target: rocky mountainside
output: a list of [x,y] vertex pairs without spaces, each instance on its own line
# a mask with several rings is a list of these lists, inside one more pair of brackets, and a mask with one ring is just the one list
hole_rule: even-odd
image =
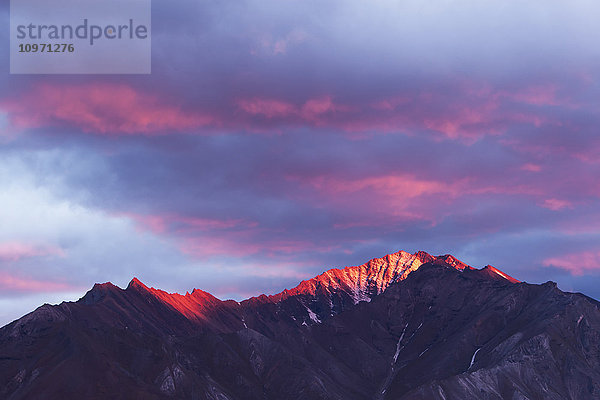
[[272,296],[261,296],[240,302],[222,301],[199,289],[181,296],[150,288],[134,278],[125,290],[109,283],[95,285],[80,301],[53,306],[47,305],[0,329],[0,397],[8,399],[356,399],[600,399],[600,303],[583,295],[562,292],[551,282],[539,286],[520,282],[491,266],[475,270],[449,255],[436,257],[423,252],[413,254],[398,252],[357,267],[330,270],[291,289]]

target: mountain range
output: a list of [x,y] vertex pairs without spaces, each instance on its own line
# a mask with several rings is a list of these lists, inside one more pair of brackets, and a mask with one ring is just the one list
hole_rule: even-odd
[[400,251],[358,266],[330,270],[279,294],[254,297],[240,302],[220,300],[206,292],[197,289],[183,295],[150,288],[134,277],[125,290],[108,283],[94,285],[79,301],[45,305],[0,329],[0,397],[6,399],[209,399],[214,400],[273,399],[600,399],[600,303],[584,295],[562,292],[553,281],[539,285],[522,282],[491,266],[476,269],[449,255],[433,256],[425,252],[409,253]]

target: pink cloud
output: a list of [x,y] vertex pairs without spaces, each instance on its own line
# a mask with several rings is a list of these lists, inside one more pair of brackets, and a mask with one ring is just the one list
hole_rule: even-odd
[[181,252],[190,256],[201,259],[213,256],[226,255],[236,257],[243,257],[258,253],[259,246],[243,242],[235,243],[229,238],[221,236],[216,236],[207,236],[188,238],[183,238],[179,240],[179,248]]
[[512,124],[530,124],[537,127],[547,124],[558,123],[541,110],[519,107],[524,103],[532,105],[554,105],[559,103],[554,86],[525,86],[516,91],[494,88],[489,85],[472,82],[458,82],[456,90],[452,95],[431,90],[417,93],[399,93],[360,104],[345,103],[331,94],[309,98],[302,103],[295,103],[279,98],[268,98],[254,97],[238,100],[237,105],[239,110],[251,117],[264,117],[272,124],[285,124],[330,127],[352,133],[361,133],[375,131],[386,133],[401,132],[407,134],[417,131],[426,130],[440,134],[444,138],[472,142],[483,136],[490,135],[502,135]]
[[587,251],[587,252],[569,254],[557,257],[549,258],[543,261],[543,266],[552,267],[563,269],[569,271],[574,275],[582,275],[586,272],[588,272],[600,270],[600,252]]
[[309,250],[323,252],[332,251],[333,247],[316,243],[310,240],[279,239],[275,236],[259,240],[257,240],[257,236],[265,231],[258,230],[245,230],[247,231],[233,232],[225,234],[216,234],[182,238],[178,241],[180,250],[185,254],[201,259],[214,256],[243,257],[260,254],[261,257],[272,257],[276,255],[290,255],[301,254]]
[[58,282],[53,282],[46,280],[39,280],[12,276],[5,273],[0,273],[0,290],[5,291],[28,292],[47,292],[60,291],[72,289],[69,285]]
[[319,176],[303,176],[287,175],[287,179],[302,188],[296,195],[296,200],[312,204],[317,207],[331,209],[343,215],[353,215],[352,221],[333,221],[333,228],[342,230],[366,227],[389,226],[404,226],[418,222],[431,227],[435,226],[456,212],[456,204],[462,205],[464,201],[471,202],[475,196],[487,197],[491,195],[514,196],[526,198],[538,198],[542,192],[540,188],[529,185],[520,185],[509,181],[502,184],[495,183],[476,175],[447,181],[407,174],[396,174],[355,178],[323,175]]
[[216,256],[245,257],[260,254],[261,257],[268,257],[299,254],[307,251],[328,252],[335,249],[331,246],[308,240],[287,239],[272,230],[268,230],[259,226],[258,222],[240,219],[212,219],[182,216],[177,214],[147,215],[131,213],[119,213],[115,215],[131,219],[138,229],[169,237],[182,253],[197,259],[203,259]]
[[499,105],[498,101],[493,98],[482,98],[470,103],[458,102],[447,106],[443,112],[438,115],[425,115],[422,124],[428,129],[439,132],[452,139],[466,138],[471,139],[486,135],[492,134],[496,135],[502,133],[506,127],[506,124],[496,122],[500,114],[498,111]]
[[[559,122],[553,119],[543,112],[535,109],[524,109],[520,107],[521,111],[515,111],[512,106],[524,104],[537,106],[556,105],[571,106],[566,99],[559,99],[557,95],[557,86],[551,85],[523,86],[516,90],[507,90],[499,88],[493,88],[485,83],[479,85],[474,82],[466,82],[462,85],[462,96],[459,94],[454,102],[446,107],[444,112],[424,119],[424,125],[432,130],[440,132],[449,138],[456,139],[472,139],[487,135],[502,135],[510,125],[516,123],[533,124],[536,128],[546,124],[559,124]],[[439,97],[433,92],[428,98],[434,101]]]
[[213,121],[210,116],[199,113],[186,112],[169,101],[151,93],[143,93],[127,85],[118,84],[87,83],[80,85],[60,85],[40,84],[30,92],[2,102],[0,106],[8,112],[9,120],[12,125],[22,129],[49,126],[74,126],[86,132],[105,134],[152,134],[173,131],[185,131],[208,125]]
[[[287,176],[288,180],[297,182],[308,190],[301,192],[304,200],[315,204],[320,207],[324,206],[357,214],[352,224],[336,223],[333,228],[340,229],[346,229],[361,226],[370,226],[418,220],[427,221],[435,224],[440,214],[439,209],[441,204],[448,204],[458,197],[462,196],[467,184],[467,180],[450,183],[434,180],[422,179],[409,175],[384,175],[353,179],[328,176],[306,177]],[[364,214],[368,208],[368,215],[364,215],[365,221],[359,216]]]
[[351,111],[351,107],[344,105],[337,104],[333,101],[331,96],[323,96],[321,97],[311,98],[299,106],[282,100],[257,98],[239,100],[237,104],[241,110],[250,115],[256,115],[265,117],[269,119],[285,119],[291,122],[302,123],[314,123],[318,125],[326,123],[328,114],[341,112],[345,113]]
[[268,257],[276,254],[296,254],[308,250],[331,250],[331,248],[322,246],[309,241],[280,239],[269,236],[265,240],[256,238],[266,232],[259,227],[257,222],[240,219],[214,219],[183,216],[175,214],[147,215],[131,213],[119,213],[115,215],[129,218],[134,221],[138,229],[171,237],[181,252],[190,256],[201,259],[214,256],[224,256],[243,257],[258,254]]
[[17,261],[24,258],[28,258],[48,256],[57,256],[64,257],[64,251],[60,248],[51,246],[17,242],[5,242],[0,244],[0,261]]
[[258,223],[239,219],[216,219],[192,217],[173,214],[149,215],[130,213],[122,213],[117,215],[124,216],[133,220],[140,229],[151,231],[156,234],[169,233],[180,233],[202,231],[224,230],[234,228],[244,228],[255,227]]
[[342,105],[334,103],[331,96],[325,96],[321,97],[308,100],[302,107],[300,113],[303,119],[317,121],[324,115],[330,113],[347,113],[353,111],[353,108],[346,105]]
[[569,201],[552,198],[550,199],[545,199],[541,206],[545,208],[549,209],[553,211],[558,211],[565,208],[571,208],[573,207],[571,202]]
[[397,97],[384,98],[386,99],[375,101],[370,105],[373,109],[385,111],[392,111],[398,108],[398,107],[406,105],[411,103],[411,98],[407,96],[395,96]]
[[246,99],[238,101],[238,106],[245,112],[252,115],[261,115],[270,119],[273,118],[279,118],[288,117],[297,113],[297,110],[295,106],[289,103],[280,100],[255,98],[253,99]]
[[166,218],[162,216],[152,215],[143,215],[133,214],[127,213],[129,214],[120,214],[132,219],[133,219],[139,229],[144,230],[148,230],[157,234],[166,233],[168,224]]
[[542,170],[541,166],[531,163],[525,163],[521,168],[522,170],[532,172],[539,172]]
[[359,191],[366,190],[374,192],[382,196],[401,196],[405,198],[413,198],[428,194],[443,193],[454,196],[461,192],[460,185],[455,185],[433,180],[422,180],[409,175],[389,175],[387,176],[378,176],[352,180],[343,180],[331,178],[320,177],[312,180],[310,184],[319,190],[334,194],[348,194]]
[[39,84],[30,91],[0,102],[0,107],[6,114],[11,128],[16,130],[39,127],[74,127],[83,131],[100,134],[159,134],[187,132],[204,127],[223,129],[244,129],[251,132],[277,131],[280,127],[292,125],[297,126],[330,127],[354,134],[372,132],[409,134],[424,130],[439,134],[443,138],[472,142],[485,135],[501,135],[512,123],[540,125],[552,123],[549,116],[536,109],[517,107],[518,111],[509,106],[525,103],[535,105],[558,104],[561,100],[556,97],[557,88],[550,86],[526,86],[516,91],[510,91],[472,82],[455,82],[457,87],[452,94],[430,90],[413,93],[399,93],[368,100],[363,104],[344,101],[333,94],[316,94],[301,101],[292,101],[288,99],[264,97],[258,94],[230,100],[230,106],[222,105],[219,111],[207,111],[201,108],[186,110],[171,99],[149,89],[142,91],[125,84],[107,83],[65,84]]
[[267,256],[276,253],[290,254],[304,251],[306,249],[315,247],[314,243],[306,241],[300,241],[277,239],[256,241],[256,236],[262,232],[256,222],[238,219],[226,219],[222,220],[182,216],[174,214],[154,215],[145,215],[128,213],[118,214],[134,220],[139,229],[148,230],[156,234],[162,234],[172,236],[181,252],[196,258],[203,258],[221,255],[242,257],[260,253]]
[[496,97],[502,97],[507,98],[515,102],[539,106],[550,105],[557,105],[561,103],[557,96],[557,89],[556,85],[550,84],[545,85],[538,85],[520,88],[516,90],[510,91],[503,90],[496,93]]
[[411,175],[399,174],[395,175],[374,176],[355,179],[347,179],[335,177],[322,176],[305,178],[293,176],[286,177],[292,181],[298,181],[332,197],[342,197],[352,195],[361,192],[370,194],[375,202],[379,199],[386,199],[396,204],[404,200],[419,198],[432,195],[442,196],[446,199],[458,198],[466,195],[499,194],[540,195],[540,190],[528,185],[492,186],[479,184],[475,177],[467,177],[448,182],[431,179],[418,178]]

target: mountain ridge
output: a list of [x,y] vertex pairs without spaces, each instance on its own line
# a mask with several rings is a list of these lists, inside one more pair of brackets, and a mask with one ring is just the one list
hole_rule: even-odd
[[[230,302],[234,302],[243,308],[257,306],[263,303],[279,303],[292,297],[301,298],[302,307],[291,314],[295,318],[301,318],[305,324],[317,323],[330,316],[336,314],[361,301],[371,302],[372,298],[384,292],[391,284],[404,279],[422,265],[431,262],[444,263],[458,271],[477,270],[448,254],[437,256],[433,256],[424,251],[418,251],[412,254],[401,250],[378,258],[374,258],[363,264],[341,268],[331,268],[312,278],[302,281],[296,286],[271,295],[263,294],[239,301],[219,299],[208,292],[195,288],[191,292],[187,291],[185,295],[175,292],[171,293],[157,288],[147,286],[136,277],[131,280],[125,289],[120,288],[110,282],[95,285],[80,301],[100,297],[96,292],[104,293],[106,290],[137,290],[151,295],[176,310],[189,319],[202,320],[206,312],[212,308],[225,307],[231,309],[237,308]],[[520,282],[491,266],[486,266],[480,272],[488,268],[497,275],[514,283]],[[328,304],[328,308],[313,311],[309,303],[315,300]]]
[[[200,289],[181,295],[150,288],[134,277],[125,290],[110,284],[97,284],[77,302],[47,305],[0,329],[0,397],[14,400],[33,398],[64,399],[92,398],[103,399],[205,399],[218,400],[259,399],[383,399],[600,399],[600,303],[581,295],[561,292],[553,282],[537,285],[520,282],[493,267],[473,268],[448,255],[434,257],[424,253],[397,252],[352,268],[330,270],[280,295],[258,297],[240,302],[220,300]],[[357,286],[367,300],[356,297]]]
[[[355,304],[359,301],[370,301],[370,297],[382,293],[392,283],[406,278],[411,273],[427,262],[442,261],[460,271],[476,269],[448,254],[437,256],[433,256],[424,251],[418,251],[412,254],[404,251],[399,251],[378,258],[374,258],[363,264],[356,266],[349,266],[341,268],[331,268],[312,278],[302,281],[296,286],[271,295],[262,294],[241,300],[237,303],[250,303],[258,301],[269,301],[278,302],[295,295],[316,295],[319,288],[347,289],[352,292],[367,290],[367,293],[356,293]],[[221,300],[209,293],[197,288],[193,288],[191,294],[188,290],[185,295],[175,292],[170,292],[147,286],[134,276],[124,290],[137,287],[165,299],[170,296],[176,298],[193,296],[198,292],[203,293],[205,297],[210,297],[222,301],[236,301],[234,300]],[[520,282],[507,274],[489,265],[483,268],[490,268],[499,275],[514,283]],[[91,291],[97,287],[101,288],[105,286],[119,288],[110,282],[95,284]]]

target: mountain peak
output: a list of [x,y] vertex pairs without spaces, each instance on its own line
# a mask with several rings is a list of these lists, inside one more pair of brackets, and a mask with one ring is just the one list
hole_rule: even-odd
[[[320,298],[330,305],[328,313],[334,314],[352,304],[356,304],[362,301],[370,302],[372,298],[384,292],[392,283],[403,280],[412,272],[417,270],[421,265],[438,261],[460,271],[473,268],[450,255],[435,257],[424,251],[419,251],[412,254],[405,251],[398,251],[379,258],[375,258],[361,265],[341,268],[330,269],[315,277],[301,282],[298,286],[275,295],[248,299],[252,302],[262,302],[266,301],[279,302],[294,296],[307,296],[313,298]],[[346,299],[351,299],[350,304],[346,304]]]
[[110,282],[106,282],[104,283],[95,283],[93,286],[79,301],[88,304],[96,303],[112,293],[115,293],[122,290]]
[[187,318],[192,319],[196,319],[201,318],[202,314],[208,309],[222,302],[209,293],[195,288],[191,293],[189,291],[184,295],[177,293],[170,293],[166,291],[147,286],[137,278],[135,276],[128,285],[127,290],[133,290],[155,299],[171,308],[176,310]]
[[110,290],[119,289],[118,287],[110,282],[107,282],[103,283],[95,283],[92,289],[107,291]]
[[149,291],[150,289],[136,277],[133,277],[133,278],[129,283],[127,287],[127,289],[133,288],[137,288],[142,289]]
[[468,265],[457,259],[453,256],[449,254],[439,256],[435,259],[441,260],[459,270],[472,269],[470,270],[474,269],[474,268]]
[[481,270],[486,272],[493,277],[500,277],[507,280],[512,283],[520,283],[520,281],[501,271],[494,267],[490,265],[487,265]]

